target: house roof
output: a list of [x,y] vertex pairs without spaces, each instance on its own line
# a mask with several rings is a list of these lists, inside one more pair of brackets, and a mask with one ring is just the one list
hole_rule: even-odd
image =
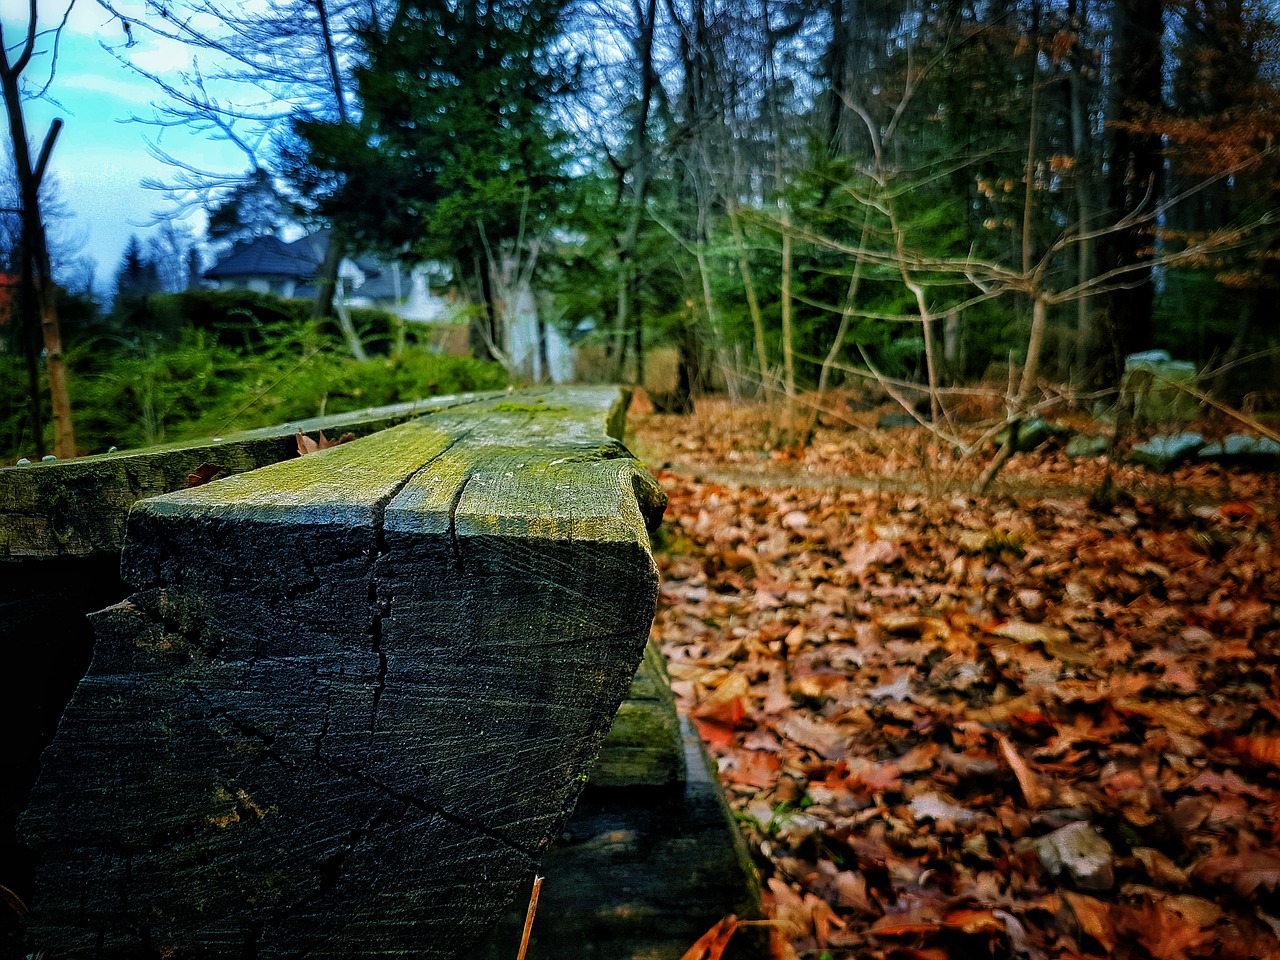
[[313,278],[321,262],[309,248],[299,244],[286,244],[274,236],[268,235],[237,245],[204,273],[205,278],[215,280],[249,276],[273,276],[304,280]]

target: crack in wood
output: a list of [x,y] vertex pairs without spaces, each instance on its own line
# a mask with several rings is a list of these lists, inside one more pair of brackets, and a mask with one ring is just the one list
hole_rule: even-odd
[[539,858],[539,854],[500,831],[454,813],[443,807],[426,801],[419,797],[399,791],[368,774],[347,768],[320,753],[316,760],[324,766],[334,772],[351,778],[375,788],[394,800],[428,815],[434,815],[451,824],[473,833],[484,836],[497,842],[526,858],[529,870],[536,868]]

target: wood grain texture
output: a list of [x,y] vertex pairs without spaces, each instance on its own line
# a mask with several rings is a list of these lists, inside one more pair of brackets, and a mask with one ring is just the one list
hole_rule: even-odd
[[0,562],[27,557],[81,556],[118,552],[123,545],[127,513],[135,501],[183,488],[192,473],[207,463],[222,467],[220,475],[237,474],[295,457],[297,431],[312,433],[323,430],[333,439],[347,432],[361,437],[411,419],[482,402],[495,394],[468,394],[430,399],[283,424],[277,427],[226,434],[220,437],[17,467],[0,467]]
[[460,956],[500,913],[565,822],[643,653],[658,584],[645,530],[662,501],[653,479],[604,429],[620,402],[617,390],[552,390],[535,402],[488,401],[426,417],[332,449],[137,504],[131,516],[121,569],[136,593],[96,616],[95,657],[49,748],[20,831],[40,857],[31,944],[58,957],[291,957]]

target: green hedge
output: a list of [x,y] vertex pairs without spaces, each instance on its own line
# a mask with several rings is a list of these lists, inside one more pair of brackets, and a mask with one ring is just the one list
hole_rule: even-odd
[[[268,315],[264,309],[275,307],[254,293],[243,299],[197,293],[174,296],[204,315],[201,323],[192,323],[176,340],[158,331],[119,331],[81,339],[68,349],[73,411],[80,451],[94,453],[265,426],[320,415],[378,406],[430,396],[505,387],[506,375],[499,364],[435,354],[411,338],[400,354],[376,356],[364,362],[355,361],[338,338],[284,310]],[[26,378],[20,356],[0,354],[0,457],[6,463],[34,454],[26,398]],[[229,298],[260,320],[249,337],[227,337],[227,326],[216,326],[227,314]]]

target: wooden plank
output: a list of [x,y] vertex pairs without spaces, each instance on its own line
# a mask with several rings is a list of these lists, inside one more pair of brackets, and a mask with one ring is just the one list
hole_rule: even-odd
[[120,551],[123,544],[127,512],[135,501],[187,487],[189,476],[206,464],[220,468],[219,477],[237,474],[297,456],[296,435],[300,430],[310,434],[323,430],[332,440],[347,432],[361,437],[411,419],[482,402],[501,394],[489,393],[442,397],[283,424],[276,427],[232,433],[203,440],[169,444],[53,462],[0,468],[0,561],[30,557],[83,556]]
[[646,648],[645,655],[597,756],[589,777],[590,786],[609,789],[624,788],[680,787],[686,782],[687,768],[675,702],[663,656],[656,644],[651,641]]
[[[544,877],[528,960],[679,960],[702,934],[730,912],[744,919],[762,917],[757,873],[716,776],[715,767],[693,726],[686,719],[678,723],[677,738],[689,776],[676,790],[588,790],[538,870]],[[528,893],[524,889],[492,933],[470,956],[473,960],[512,960],[521,935]],[[739,931],[725,955],[726,960],[759,960],[776,955],[768,949],[767,928]]]
[[136,591],[127,601],[95,616],[95,655],[49,749],[19,831],[39,855],[30,944],[53,955],[106,957],[171,952],[175,956],[458,957],[500,913],[569,815],[644,649],[658,586],[645,527],[662,505],[653,478],[602,428],[619,405],[617,390],[554,390],[534,402],[493,400],[423,418],[343,446],[137,504],[131,517],[121,569]]

